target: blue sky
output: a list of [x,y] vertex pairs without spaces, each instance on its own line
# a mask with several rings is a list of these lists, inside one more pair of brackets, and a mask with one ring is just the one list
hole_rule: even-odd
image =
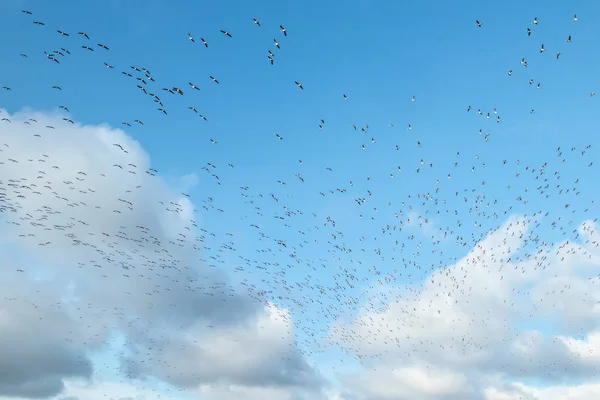
[[[202,258],[228,272],[235,283],[247,279],[262,289],[268,286],[275,303],[291,309],[302,351],[319,349],[333,320],[322,311],[331,305],[338,308],[331,313],[347,321],[356,316],[358,306],[339,305],[350,298],[366,300],[365,292],[385,276],[394,276],[396,285],[421,285],[427,267],[450,265],[467,253],[485,232],[503,223],[511,214],[551,213],[546,223],[559,217],[573,221],[568,232],[598,215],[597,205],[589,205],[599,194],[587,158],[579,153],[587,146],[600,147],[594,128],[597,98],[589,95],[600,88],[596,72],[600,57],[594,50],[600,27],[592,17],[600,12],[600,5],[593,2],[506,1],[492,5],[477,1],[439,2],[350,0],[345,2],[217,2],[213,3],[109,0],[82,3],[21,0],[0,3],[0,35],[4,37],[0,84],[13,90],[0,92],[0,107],[13,114],[24,109],[65,114],[58,107],[67,106],[69,118],[84,125],[104,124],[125,130],[150,156],[151,164],[174,189],[191,194],[199,227],[207,230]],[[545,199],[535,188],[541,184],[524,166],[538,169],[546,161],[550,186],[577,187],[582,194],[565,193]],[[163,100],[166,115],[136,87],[130,66],[148,69],[156,82],[146,86]],[[341,357],[336,348],[308,357],[329,375]],[[487,219],[469,212],[475,195],[486,193],[479,207],[500,217]],[[540,234],[549,244],[566,237],[546,224]],[[71,51],[55,65],[43,54],[63,47]],[[422,204],[415,196],[427,194],[447,200],[447,204]],[[356,277],[353,288],[334,290],[337,284],[344,285],[343,269]],[[419,216],[431,221],[431,231],[405,222]],[[382,235],[382,227],[396,225],[405,221],[404,231]],[[182,96],[162,91],[162,87],[179,87],[186,93]],[[286,288],[297,283],[313,286],[292,293]],[[218,248],[229,240],[234,240],[236,252]],[[467,240],[468,246],[454,246],[456,235]],[[208,119],[204,121],[187,108],[191,106]],[[96,47],[92,53],[81,49],[82,44]],[[275,54],[273,66],[267,58],[269,49]],[[432,231],[443,244],[432,244]],[[286,38],[279,29],[280,23],[288,29]],[[89,34],[89,41],[77,34],[80,30]],[[234,273],[238,265],[251,272]],[[317,298],[319,284],[327,294]],[[109,52],[97,47],[97,42],[110,47]],[[368,198],[360,207],[353,199]],[[206,173],[207,162],[218,167]],[[187,82],[193,82],[201,91],[192,90]],[[516,200],[520,195],[530,201],[526,204]],[[448,226],[454,232],[441,239]],[[70,33],[69,37],[60,36],[56,29]],[[565,212],[567,202],[576,213]],[[324,223],[331,216],[337,226]],[[270,272],[283,269],[285,277]],[[185,185],[185,175],[195,184]],[[556,156],[559,145],[565,156]],[[529,67],[519,64],[525,56]],[[269,236],[261,241],[258,232]],[[284,249],[277,240],[287,241]]]

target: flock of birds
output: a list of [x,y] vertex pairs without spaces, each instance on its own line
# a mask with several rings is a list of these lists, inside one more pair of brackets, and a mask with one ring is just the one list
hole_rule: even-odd
[[[455,274],[446,269],[492,233],[513,213],[523,213],[533,227],[524,238],[523,252],[500,263],[505,265],[535,259],[540,270],[548,266],[551,244],[541,239],[539,231],[550,230],[557,240],[580,240],[576,219],[595,220],[595,199],[580,189],[586,178],[595,175],[593,145],[557,147],[555,154],[538,163],[514,158],[484,160],[467,149],[453,152],[453,161],[443,166],[424,154],[416,165],[405,165],[355,179],[311,192],[317,198],[330,199],[348,212],[319,213],[305,208],[299,192],[309,192],[318,178],[299,173],[276,181],[268,192],[253,189],[251,184],[235,184],[235,159],[207,162],[202,171],[212,177],[219,188],[230,186],[239,193],[241,201],[235,207],[219,205],[210,194],[195,200],[194,215],[217,215],[215,221],[229,221],[237,227],[200,225],[182,203],[168,199],[155,199],[160,212],[188,219],[176,236],[168,240],[157,238],[157,226],[128,218],[152,200],[136,195],[158,175],[156,168],[139,169],[125,144],[113,143],[122,161],[98,171],[86,170],[65,171],[65,161],[54,156],[50,151],[21,159],[8,138],[1,138],[0,175],[9,179],[0,181],[0,210],[9,224],[19,231],[19,239],[47,249],[58,241],[87,249],[90,259],[75,266],[100,279],[116,275],[133,280],[136,276],[159,281],[165,268],[175,271],[171,277],[189,273],[178,253],[183,248],[199,252],[197,261],[211,268],[230,268],[239,285],[245,286],[250,297],[262,303],[273,301],[289,308],[301,333],[302,348],[309,354],[322,352],[329,324],[367,308],[376,310],[380,302],[391,304],[396,294],[386,288],[372,296],[373,291],[393,284],[406,289],[402,297],[414,296],[411,288],[430,274]],[[198,82],[160,85],[148,68],[140,66],[116,66],[104,61],[106,69],[118,69],[161,114],[169,115],[169,96],[191,96],[188,92],[202,90]],[[75,52],[111,52],[111,48],[82,31],[72,32],[49,28],[40,20],[33,19],[29,22],[61,39],[58,49],[43,52],[50,63],[61,64],[68,58],[81,56]],[[60,124],[46,125],[33,118],[21,121],[0,114],[3,129],[19,121],[30,136],[42,139],[74,122],[68,115],[69,105],[57,105],[66,115]],[[372,182],[397,177],[416,183],[417,191],[406,188],[392,199],[376,191]],[[113,177],[122,183],[135,182],[135,186],[125,188],[115,199],[102,199],[98,188],[89,184]],[[468,297],[468,289],[458,284],[470,274],[468,269],[448,281],[442,292]],[[276,53],[285,45],[288,29],[279,24],[279,34],[266,54],[269,65],[275,65]],[[112,231],[99,228],[79,216],[85,214],[122,222]],[[466,104],[466,111],[500,124],[502,120],[497,108],[489,111]],[[357,335],[347,331],[332,344],[352,354]],[[369,341],[391,339],[398,333],[386,334],[374,327],[368,330]],[[209,47],[207,40],[188,32],[188,40],[194,45]],[[211,118],[191,104],[188,108],[207,124]],[[142,116],[121,122],[123,126],[144,125]],[[352,129],[367,134],[370,130],[369,124],[360,127],[350,122]],[[535,17],[526,32],[529,37],[540,22]],[[234,289],[221,287],[202,288],[228,294]],[[566,163],[572,171],[584,171],[581,177],[562,171]],[[48,199],[47,204],[28,209],[28,205],[41,203],[30,199]],[[418,313],[407,312],[407,321],[419,321]],[[36,172],[28,178],[18,175],[24,169]],[[468,185],[459,187],[452,183],[456,176]],[[491,136],[482,129],[478,132],[487,143]],[[210,84],[220,84],[217,76],[209,75]],[[299,90],[306,90],[300,79],[293,82]],[[190,291],[194,284],[201,288],[201,279],[184,287]],[[336,167],[324,166],[323,174],[331,173]],[[525,57],[519,62],[524,69],[530,65]],[[540,88],[542,83],[531,79],[528,84]],[[51,88],[62,92],[62,86],[50,82]],[[219,31],[228,39],[234,36],[227,30]],[[423,147],[422,139],[415,139],[414,147]],[[34,13],[23,9],[26,18],[34,18]],[[507,254],[492,254],[492,258],[505,259]],[[273,139],[285,141],[283,134],[276,133]],[[293,160],[299,169],[305,164],[302,160]],[[557,46],[554,57],[558,60],[562,53]],[[262,29],[258,19],[248,21]],[[321,130],[325,124],[325,117],[318,122]],[[1,101],[10,103],[10,97],[2,96]],[[484,28],[483,22],[475,21],[478,28]],[[13,88],[8,85],[2,88],[9,93]],[[145,254],[159,254],[151,260]],[[27,269],[19,268],[16,272],[24,274]],[[564,43],[573,42],[569,34]],[[373,134],[370,144],[378,142]],[[541,43],[540,54],[547,50]],[[589,240],[597,248],[600,242]]]

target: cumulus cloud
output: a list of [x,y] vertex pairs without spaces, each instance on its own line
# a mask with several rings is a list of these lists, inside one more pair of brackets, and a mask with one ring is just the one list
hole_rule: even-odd
[[[596,351],[600,291],[596,275],[600,260],[595,222],[585,221],[580,225],[578,242],[566,240],[552,245],[540,242],[533,228],[542,215],[513,217],[489,235],[456,264],[431,273],[426,279],[422,289],[415,294],[399,289],[399,296],[382,311],[364,307],[360,315],[350,323],[339,323],[331,328],[331,339],[362,360],[368,370],[363,374],[346,374],[339,377],[353,394],[362,399],[486,399],[549,398],[560,393],[561,398],[579,398],[577,394],[589,389],[560,386],[583,380],[593,382],[600,363]],[[537,381],[544,389],[533,389],[522,382]]]
[[[131,380],[157,379],[178,388],[200,391],[207,387],[233,387],[277,393],[321,393],[323,381],[318,372],[310,366],[295,346],[295,333],[289,312],[272,304],[257,301],[228,284],[227,274],[202,262],[203,237],[195,220],[192,201],[170,186],[151,167],[149,158],[138,143],[122,131],[108,126],[89,126],[66,122],[60,115],[27,111],[11,115],[2,109],[4,120],[0,127],[0,206],[8,223],[0,227],[0,243],[5,259],[0,287],[0,396],[29,397],[69,396],[91,399],[89,393],[69,382],[93,382],[104,366],[93,363],[93,355],[117,349],[121,373]],[[112,398],[135,398],[139,393],[124,390]],[[187,187],[196,183],[191,174],[180,181]],[[123,337],[123,347],[116,346],[116,337]]]

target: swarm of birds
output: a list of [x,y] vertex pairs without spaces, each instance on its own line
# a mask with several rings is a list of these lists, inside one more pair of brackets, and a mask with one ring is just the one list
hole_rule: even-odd
[[[365,307],[380,312],[400,303],[405,325],[425,323],[413,301],[415,285],[437,284],[449,301],[417,304],[440,312],[469,301],[477,290],[470,275],[489,274],[499,281],[510,274],[542,273],[553,260],[577,249],[590,258],[599,244],[590,225],[578,231],[577,220],[597,221],[596,194],[585,190],[595,183],[595,148],[592,143],[576,144],[565,136],[553,154],[539,154],[529,159],[487,151],[483,157],[472,149],[490,147],[503,140],[503,126],[509,119],[502,108],[473,102],[456,106],[469,124],[478,124],[471,134],[474,147],[445,149],[443,158],[430,155],[436,145],[415,120],[399,126],[406,135],[400,136],[390,121],[348,122],[335,127],[326,115],[314,121],[315,130],[327,135],[338,129],[346,133],[354,148],[345,165],[335,165],[311,159],[307,153],[288,161],[298,172],[267,182],[239,182],[236,158],[205,159],[200,173],[205,186],[197,198],[187,190],[171,198],[148,197],[142,193],[159,193],[159,171],[140,158],[131,143],[111,143],[105,151],[119,161],[96,169],[87,169],[85,159],[77,162],[52,154],[53,131],[67,131],[78,124],[72,113],[86,106],[84,100],[79,104],[55,104],[62,116],[56,121],[49,117],[27,118],[5,112],[0,115],[0,211],[22,241],[49,252],[54,245],[70,246],[78,260],[71,267],[97,279],[117,276],[125,284],[114,287],[116,291],[133,292],[139,284],[160,302],[166,289],[200,293],[229,301],[243,288],[248,298],[261,304],[276,303],[290,309],[307,355],[323,352],[326,327],[356,315]],[[167,118],[179,106],[207,127],[217,119],[202,110],[200,97],[209,84],[218,91],[227,85],[227,74],[160,79],[143,66],[110,60],[112,48],[90,34],[53,29],[23,9],[24,24],[43,31],[57,47],[43,52],[39,58],[60,68],[80,57],[97,57],[97,64],[113,75],[114,84],[139,91],[140,103],[144,101]],[[407,334],[384,329],[374,321],[363,320],[360,333],[337,327],[338,336],[328,344],[362,361],[379,358]],[[578,38],[566,32],[561,43],[534,43],[531,51],[510,61],[497,79],[521,79],[521,87],[545,91],[546,84],[528,75],[537,63],[562,62]],[[279,24],[271,27],[250,16],[247,24],[263,31],[272,28],[275,37],[265,51],[265,68],[278,68],[277,58],[295,32]],[[228,270],[238,283],[227,286],[205,281],[191,269],[190,259],[206,268]],[[405,150],[407,155],[364,172],[350,167],[362,155],[374,151],[382,160]],[[235,26],[215,33],[202,32],[213,47],[240,36]],[[505,242],[518,237],[518,251],[503,251],[485,241],[490,235],[506,233]],[[474,352],[486,340],[456,334],[456,345],[462,353]],[[289,82],[289,90],[302,96],[319,88],[299,76]],[[158,238],[161,221],[175,217],[181,222],[169,238]],[[192,31],[180,40],[208,53],[209,42]],[[126,131],[145,128],[146,115],[133,115],[119,126]],[[573,244],[552,254],[554,248],[540,237],[540,231],[551,231],[557,240]],[[355,341],[386,343],[371,354],[356,353]],[[536,16],[520,35],[531,42],[542,23]],[[10,104],[10,95],[19,89],[18,81],[2,86],[1,105]],[[268,136],[283,153],[289,136],[281,130]],[[411,342],[410,352],[435,351],[428,342]],[[69,83],[47,82],[59,100]],[[161,217],[139,220],[138,209],[154,210]],[[138,361],[156,358],[168,364],[159,351],[139,355]],[[532,102],[524,114],[533,119],[543,105]],[[33,272],[21,267],[8,272],[4,266],[0,276],[14,272],[21,277]],[[224,138],[205,136],[206,145],[223,146]],[[306,208],[308,196],[324,205],[319,209]],[[418,105],[424,98],[408,93],[404,100]],[[331,101],[353,101],[355,96],[348,92]],[[476,33],[485,32],[486,23],[475,20]],[[18,147],[23,136],[32,140],[29,148]],[[232,194],[228,202],[218,203],[223,191]],[[517,213],[524,217],[504,225],[505,220]],[[17,56],[35,63],[33,55],[22,53]],[[102,198],[104,192],[116,192],[115,198]],[[392,285],[402,288],[400,295],[388,288]],[[533,59],[548,50],[550,58]],[[482,254],[468,253],[469,249],[480,249]],[[584,96],[594,97],[592,87]],[[507,299],[517,309],[520,303]],[[120,185],[110,190],[113,180]],[[105,222],[96,226],[90,220]],[[309,169],[311,162],[318,174]]]

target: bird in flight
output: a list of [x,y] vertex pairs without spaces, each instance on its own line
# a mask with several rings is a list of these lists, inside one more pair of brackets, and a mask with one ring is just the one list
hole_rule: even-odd
[[226,36],[230,37],[231,39],[232,35],[230,33],[224,30],[220,30],[221,32],[222,33]]
[[260,22],[255,18],[253,20],[254,24],[258,26],[259,27],[261,26]]
[[295,80],[295,84],[298,85],[296,86],[303,90],[303,85],[300,83],[296,81]]

